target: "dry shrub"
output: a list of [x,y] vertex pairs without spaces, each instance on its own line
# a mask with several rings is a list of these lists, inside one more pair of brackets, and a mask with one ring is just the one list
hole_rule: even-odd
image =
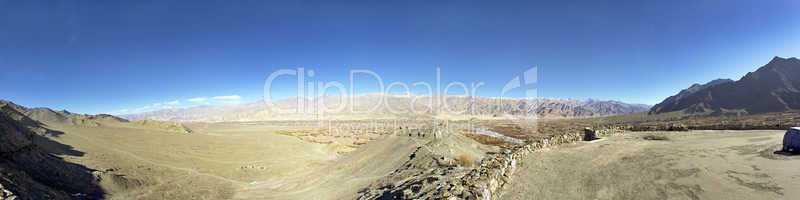
[[527,130],[524,128],[519,126],[519,125],[511,123],[501,123],[499,124],[494,124],[489,127],[489,131],[490,130],[494,132],[502,134],[506,136],[518,139],[525,139],[532,134],[536,130]]
[[506,148],[512,147],[513,145],[509,143],[502,139],[497,138],[485,135],[475,134],[463,134],[466,136],[472,139],[481,144],[494,146]]
[[471,167],[475,165],[476,159],[470,155],[462,154],[463,155],[459,155],[456,159],[457,163],[461,166],[467,167]]

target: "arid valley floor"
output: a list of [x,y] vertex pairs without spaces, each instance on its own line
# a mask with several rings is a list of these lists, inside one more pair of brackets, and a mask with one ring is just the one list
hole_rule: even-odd
[[403,160],[414,147],[414,141],[407,138],[387,137],[342,156],[337,155],[337,146],[304,141],[278,132],[298,128],[267,125],[218,124],[193,124],[193,134],[183,134],[154,129],[122,127],[101,127],[49,126],[65,133],[53,139],[57,141],[74,147],[76,151],[84,152],[83,156],[66,156],[66,160],[82,164],[94,169],[100,169],[113,174],[125,175],[110,181],[100,181],[112,199],[224,199],[235,198],[250,199],[256,197],[268,199],[298,199],[326,197],[332,199],[351,197],[370,181],[388,173],[398,165],[398,160]]
[[[119,123],[94,127],[54,124],[46,126],[65,133],[51,139],[70,146],[80,154],[62,156],[68,161],[102,171],[101,184],[110,199],[356,199],[364,188],[401,167],[418,147],[429,146],[433,139],[401,134],[366,134],[358,136],[314,137],[315,142],[291,133],[313,132],[317,129],[281,123],[191,123],[187,126],[193,133],[177,133],[156,128]],[[628,132],[596,141],[572,143],[533,153],[521,159],[516,175],[503,193],[503,199],[529,199],[534,196],[548,199],[788,199],[783,196],[796,196],[800,188],[800,157],[788,157],[771,153],[780,148],[782,131],[692,131],[688,132]],[[454,159],[463,154],[479,158],[488,151],[499,151],[498,147],[481,144],[454,132],[457,136],[448,137],[443,152]],[[364,140],[362,145],[342,145],[347,138],[360,138]],[[666,135],[667,140],[645,140],[641,137],[648,134]]]

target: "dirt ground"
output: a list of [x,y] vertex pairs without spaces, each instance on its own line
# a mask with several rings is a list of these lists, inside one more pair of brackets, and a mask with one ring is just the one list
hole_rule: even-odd
[[[109,199],[354,199],[360,190],[399,168],[416,148],[426,143],[428,139],[394,135],[380,135],[346,153],[342,153],[340,143],[328,143],[293,135],[313,128],[287,124],[200,123],[187,125],[193,133],[179,133],[127,124],[109,124],[92,127],[70,125],[48,124],[49,128],[64,132],[51,139],[74,148],[74,152],[64,153],[63,159],[97,170],[96,175],[102,178],[100,184]],[[523,159],[510,185],[505,188],[503,199],[792,199],[800,194],[800,156],[789,157],[772,154],[780,145],[783,131],[694,131],[678,133],[634,133],[564,146],[531,155]],[[463,143],[453,142],[443,150],[454,151],[467,146],[476,156],[485,152],[472,140]],[[326,141],[352,141],[344,135],[325,136]],[[655,138],[667,140],[643,140],[646,135],[666,136]],[[367,135],[357,138],[373,138]]]
[[359,189],[397,169],[418,144],[415,138],[392,136],[383,136],[347,154],[340,154],[337,148],[341,145],[311,142],[279,132],[293,129],[302,131],[303,127],[271,124],[245,125],[233,123],[213,123],[209,124],[190,124],[193,133],[178,133],[127,124],[106,124],[95,127],[90,127],[56,124],[48,124],[49,128],[63,132],[52,140],[73,147],[75,151],[63,157],[67,161],[81,164],[96,170],[102,178],[100,184],[109,199],[353,199]]
[[[577,143],[529,155],[521,161],[510,185],[506,186],[502,199],[797,199],[800,195],[800,156],[787,156],[772,154],[779,149],[782,141],[783,131],[692,131],[690,132],[664,132],[634,133],[606,138],[598,141]],[[643,140],[647,135],[665,136],[667,137],[650,137],[664,140]]]

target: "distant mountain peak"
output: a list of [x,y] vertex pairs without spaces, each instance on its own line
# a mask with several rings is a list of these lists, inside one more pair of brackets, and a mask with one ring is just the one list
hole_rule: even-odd
[[800,59],[799,61],[796,57],[793,57],[785,58],[776,56],[765,66],[772,67],[774,67],[781,66],[789,64],[795,64],[800,63]]
[[734,82],[734,80],[725,78],[726,79],[719,78],[721,79],[716,79],[708,82],[705,84],[703,85],[715,85],[723,83],[732,82]]
[[688,88],[652,107],[650,113],[659,113],[679,111],[690,113],[720,112],[724,111],[753,113],[774,112],[789,110],[800,109],[800,62],[796,57],[784,58],[776,56],[769,63],[754,71],[748,73],[739,80],[735,81],[728,79],[717,79],[702,85],[694,84]]
[[729,79],[716,79],[703,84],[701,84],[697,83],[693,84],[689,87],[688,88],[681,91],[676,95],[671,97],[677,98],[679,99],[684,97],[685,96],[695,93],[704,89],[722,84],[734,82],[733,80]]

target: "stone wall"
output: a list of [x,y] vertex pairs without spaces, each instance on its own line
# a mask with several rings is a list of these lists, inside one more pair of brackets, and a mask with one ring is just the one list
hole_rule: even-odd
[[[384,199],[446,199],[450,200],[463,199],[487,200],[499,198],[502,193],[502,188],[510,182],[519,160],[530,153],[558,145],[581,141],[585,134],[581,131],[530,141],[524,144],[497,152],[492,152],[482,159],[477,167],[471,168],[460,167],[449,162],[439,161],[440,157],[428,152],[424,148],[420,148],[411,155],[411,159],[400,169],[398,169],[381,181],[361,191],[358,200]],[[596,136],[604,137],[624,131],[619,128],[596,130]]]
[[[447,192],[442,192],[442,199],[479,199],[483,200],[498,199],[502,194],[502,188],[511,181],[512,176],[520,159],[530,153],[558,145],[580,141],[583,139],[584,133],[569,133],[561,135],[532,141],[524,145],[507,150],[500,153],[495,153],[481,161],[480,166],[461,178],[460,182],[451,184],[453,186],[448,188],[442,188]],[[619,129],[605,129],[594,131],[598,137],[604,137],[623,132]]]

